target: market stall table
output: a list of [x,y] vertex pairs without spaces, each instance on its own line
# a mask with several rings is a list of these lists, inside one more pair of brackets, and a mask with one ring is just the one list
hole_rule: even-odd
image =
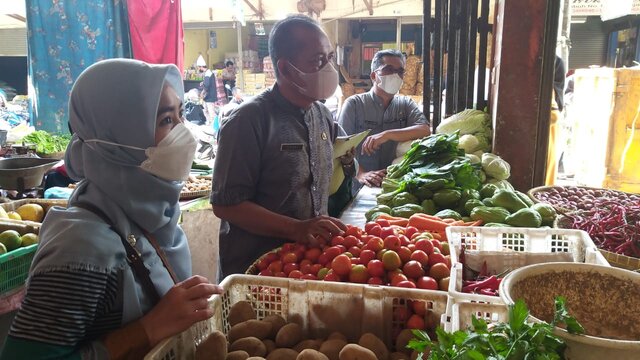
[[365,213],[375,206],[377,205],[376,196],[381,192],[381,188],[374,188],[363,186],[358,192],[352,201],[348,205],[343,212],[340,219],[343,223],[361,227],[363,228],[366,222]]

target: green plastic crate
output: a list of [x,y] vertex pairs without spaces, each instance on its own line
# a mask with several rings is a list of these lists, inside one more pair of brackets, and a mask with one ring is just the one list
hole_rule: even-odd
[[0,294],[3,294],[9,291],[24,285],[29,273],[30,266],[37,248],[37,243],[23,248],[20,248],[0,256]]

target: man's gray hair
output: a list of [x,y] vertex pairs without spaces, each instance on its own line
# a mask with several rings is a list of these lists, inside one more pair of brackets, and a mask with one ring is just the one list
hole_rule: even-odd
[[373,72],[379,68],[383,65],[383,57],[386,56],[391,56],[400,58],[404,65],[405,61],[405,58],[403,54],[399,51],[394,49],[385,49],[387,50],[382,50],[377,52],[374,56],[371,63],[371,72]]
[[282,58],[288,59],[295,55],[304,44],[301,39],[297,39],[292,33],[294,28],[299,27],[305,27],[323,33],[321,26],[313,19],[305,15],[299,14],[286,16],[286,18],[276,22],[270,33],[268,42],[269,54],[277,77],[280,73],[277,65],[278,60]]

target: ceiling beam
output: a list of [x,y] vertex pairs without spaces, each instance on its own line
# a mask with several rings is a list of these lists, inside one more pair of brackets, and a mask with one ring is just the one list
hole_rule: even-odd
[[254,6],[249,0],[244,0],[244,3],[248,5],[254,13],[260,20],[264,20],[265,16],[264,15],[264,10],[262,4],[262,0],[258,0],[258,7]]
[[24,22],[26,23],[26,19],[25,17],[18,14],[6,14],[6,15],[19,21]]
[[367,8],[369,12],[369,15],[373,15],[373,0],[363,0],[363,1]]

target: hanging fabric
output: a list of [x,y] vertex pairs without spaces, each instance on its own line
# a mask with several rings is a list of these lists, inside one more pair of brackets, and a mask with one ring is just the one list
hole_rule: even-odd
[[134,58],[140,60],[151,63],[160,64],[172,63],[182,70],[184,54],[184,36],[182,24],[181,5],[180,0],[127,0],[128,12],[131,35],[131,40]]
[[123,0],[61,1],[57,0],[26,0],[28,36],[29,73],[31,85],[35,92],[32,97],[33,123],[37,129],[58,133],[67,132],[69,94],[76,79],[85,68],[100,60],[119,57],[130,58],[131,56],[126,4]]

